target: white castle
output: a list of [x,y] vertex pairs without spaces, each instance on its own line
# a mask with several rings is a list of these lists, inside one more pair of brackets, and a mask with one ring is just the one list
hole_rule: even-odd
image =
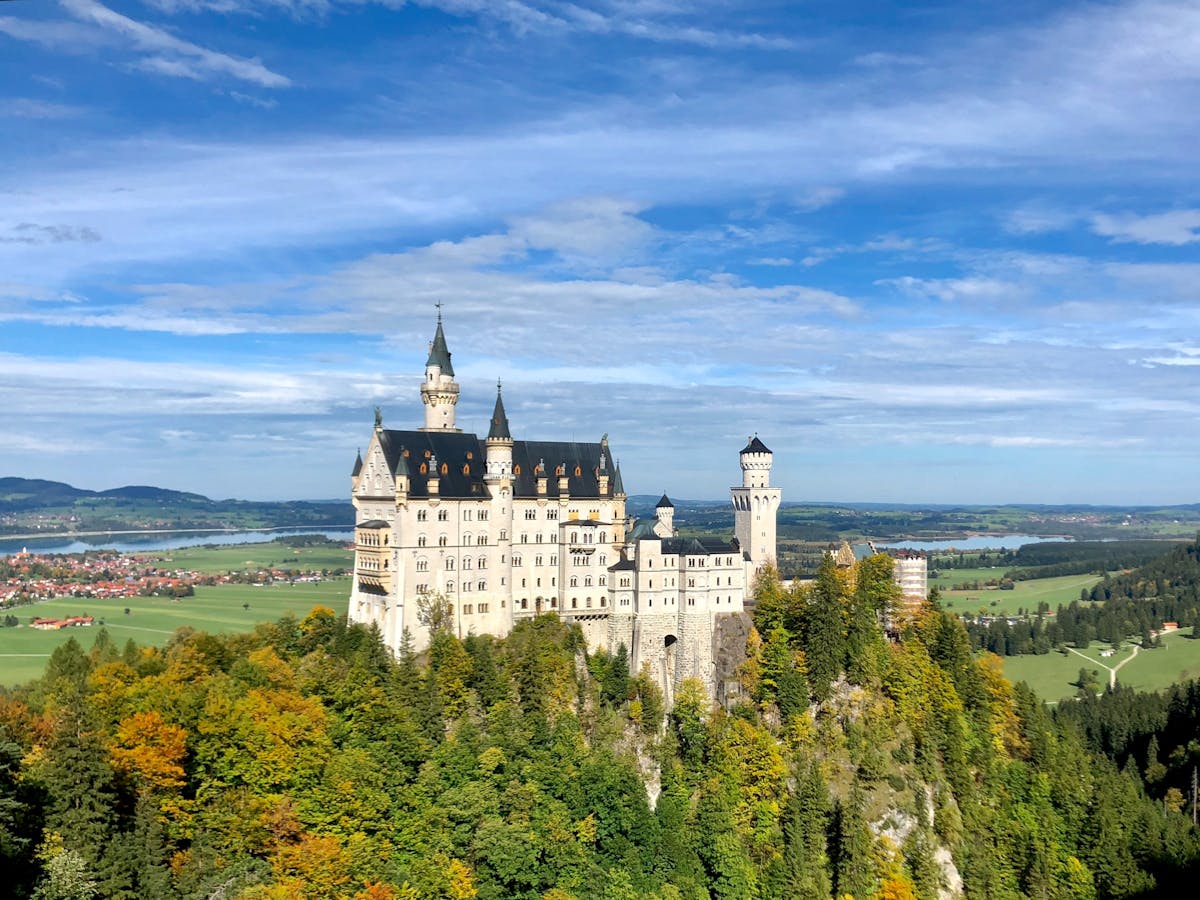
[[755,436],[740,453],[742,484],[731,489],[736,537],[729,541],[677,537],[673,522],[674,507],[664,494],[653,522],[627,520],[625,487],[605,434],[598,443],[513,440],[499,389],[486,439],[457,429],[454,415],[459,394],[439,312],[421,389],[426,423],[417,430],[385,430],[379,414],[367,450],[356,459],[352,475],[352,499],[356,512],[354,581],[349,610],[350,621],[377,624],[389,649],[398,650],[406,630],[416,651],[428,646],[429,630],[420,620],[418,598],[435,592],[449,600],[455,633],[506,636],[518,621],[549,612],[580,625],[590,649],[627,647],[632,672],[647,662],[669,701],[680,680],[697,677],[712,691],[715,687],[714,644],[723,618],[743,612],[754,573],[774,560],[780,489],[769,485],[773,453]]

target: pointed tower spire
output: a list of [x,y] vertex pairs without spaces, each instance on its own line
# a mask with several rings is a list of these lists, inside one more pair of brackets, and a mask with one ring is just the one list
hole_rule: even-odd
[[499,439],[512,440],[510,429],[502,399],[500,380],[497,381],[497,396],[488,434],[488,440]]
[[352,477],[356,477],[360,474],[363,467],[363,461],[361,455],[361,449],[359,449],[355,461],[352,472]]
[[421,387],[421,395],[425,410],[425,426],[420,430],[459,432],[455,425],[455,407],[458,401],[459,387],[454,378],[454,374],[442,324],[441,306],[439,302],[436,328],[425,370],[425,378]]
[[450,376],[455,375],[451,362],[451,354],[448,349],[443,328],[441,312],[441,304],[439,301],[435,335],[430,347],[430,353],[426,364],[427,368],[438,365],[443,375]]

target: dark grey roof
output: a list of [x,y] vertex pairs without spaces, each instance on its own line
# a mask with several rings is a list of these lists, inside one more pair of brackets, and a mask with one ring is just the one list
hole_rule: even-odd
[[664,493],[656,505],[656,509],[663,508],[674,508],[674,504],[669,500],[668,496]]
[[515,441],[513,451],[514,497],[521,498],[537,497],[537,476],[535,471],[539,465],[544,465],[544,475],[547,481],[546,497],[559,497],[559,477],[557,473],[560,468],[567,478],[567,487],[571,496],[599,498],[599,461],[603,446],[599,443],[557,442],[549,441]]
[[[410,479],[409,496],[429,497],[427,481],[432,473],[420,471],[420,465],[436,457],[439,473],[439,496],[451,498],[481,498],[491,496],[483,480],[486,470],[486,445],[473,433],[381,430],[378,435],[391,472],[406,471]],[[599,498],[598,464],[602,446],[598,443],[515,441],[513,448],[514,498],[537,498],[537,476],[534,471],[541,461],[545,463],[546,497],[559,497],[559,477],[556,472],[561,466],[566,475],[568,490],[572,497]],[[440,473],[444,464],[446,473]]]
[[607,571],[619,571],[636,570],[636,564],[631,560],[622,556],[617,563],[609,567]]
[[390,527],[386,521],[376,519],[361,523],[355,526],[355,528],[376,530]]
[[492,416],[488,435],[488,439],[502,439],[511,440],[512,438],[505,410],[503,404],[499,385],[498,383],[496,402]]
[[358,451],[352,471],[352,477],[357,477],[361,472],[363,465],[363,461],[361,455],[361,451]]
[[747,446],[741,450],[739,455],[751,453],[772,453],[756,435],[749,439]]
[[712,555],[734,553],[737,549],[733,542],[725,540],[709,538],[669,538],[662,541],[662,552],[685,556]]
[[613,495],[624,495],[626,492],[623,484],[623,480],[619,464],[614,467],[614,474],[611,483],[611,487]]
[[[475,435],[466,433],[383,430],[379,432],[380,443],[391,471],[395,474],[406,473],[409,478],[409,495],[415,497],[429,497],[428,480],[434,473],[428,471],[429,464],[436,458],[439,496],[451,498],[484,498],[490,496],[484,482],[486,456],[484,446]],[[422,464],[426,465],[427,472],[420,472]],[[440,471],[444,464],[445,472]]]
[[435,335],[430,350],[426,366],[436,365],[440,367],[442,374],[451,376],[455,375],[451,363],[451,356],[446,343],[441,319],[439,314]]

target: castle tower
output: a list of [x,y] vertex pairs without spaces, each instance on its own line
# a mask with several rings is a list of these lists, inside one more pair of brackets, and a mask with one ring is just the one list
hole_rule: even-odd
[[770,486],[770,475],[774,454],[754,435],[740,452],[740,463],[743,475],[742,486],[731,488],[731,497],[735,512],[735,534],[743,552],[749,556],[752,572],[757,572],[768,563],[774,563],[776,554],[776,518],[781,499],[781,489]]
[[514,444],[502,399],[500,383],[497,382],[497,396],[485,444],[486,452],[486,478],[489,482],[512,477],[513,450]]
[[439,303],[439,309],[436,330],[426,365],[425,379],[421,387],[421,395],[425,410],[425,424],[421,431],[460,432],[455,426],[455,408],[458,400],[459,386],[454,379],[454,372],[444,334]]
[[665,493],[658,502],[655,510],[657,522],[654,528],[654,534],[665,539],[674,536],[673,518],[674,506]]

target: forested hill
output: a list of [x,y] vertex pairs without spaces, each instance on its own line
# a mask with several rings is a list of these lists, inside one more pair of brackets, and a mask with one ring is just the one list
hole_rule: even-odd
[[884,636],[878,615],[896,599],[887,557],[873,557],[844,572],[827,563],[813,584],[785,590],[776,578],[763,579],[741,679],[741,698],[729,711],[712,706],[698,682],[684,682],[669,713],[649,672],[630,672],[625,652],[587,654],[579,631],[549,614],[521,624],[505,639],[453,636],[432,604],[428,617],[436,633],[429,653],[391,658],[375,634],[320,609],[229,638],[182,630],[162,649],[114,646],[102,630],[89,653],[71,641],[56,651],[41,681],[0,695],[0,860],[8,896],[274,900],[415,900],[419,898],[554,900],[780,900],[788,898],[899,900],[940,896],[1106,898],[1186,896],[1200,870],[1200,843],[1186,815],[1146,795],[1141,779],[1001,677],[997,659],[974,657],[960,621],[932,608],[907,621],[893,641]]
[[53,533],[84,531],[168,528],[349,527],[353,524],[353,508],[349,502],[294,501],[281,502],[216,500],[197,494],[141,485],[126,486],[103,491],[92,491],[53,481],[6,477],[0,479],[0,534]]

